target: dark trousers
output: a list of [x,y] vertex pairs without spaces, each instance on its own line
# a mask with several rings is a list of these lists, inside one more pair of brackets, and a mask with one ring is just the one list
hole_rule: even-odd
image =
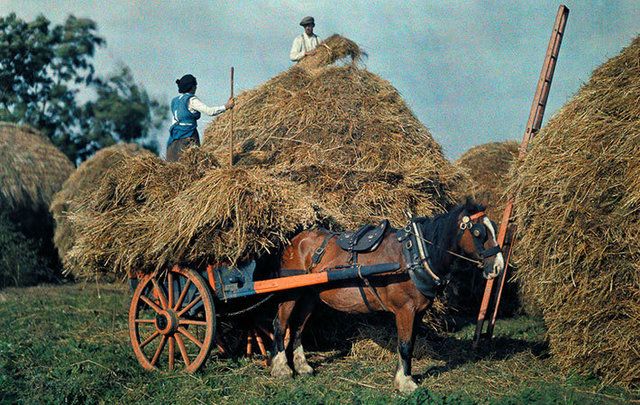
[[167,147],[166,156],[166,161],[173,162],[178,161],[180,157],[182,150],[194,145],[200,146],[199,135],[197,131],[191,137],[179,139],[174,141]]

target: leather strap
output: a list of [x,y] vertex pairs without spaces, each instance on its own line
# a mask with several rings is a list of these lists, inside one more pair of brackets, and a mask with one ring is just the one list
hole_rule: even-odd
[[327,246],[331,238],[332,238],[336,235],[334,233],[330,233],[324,237],[323,241],[320,247],[317,248],[312,256],[312,261],[311,265],[309,269],[310,270],[319,264],[326,250],[326,246]]

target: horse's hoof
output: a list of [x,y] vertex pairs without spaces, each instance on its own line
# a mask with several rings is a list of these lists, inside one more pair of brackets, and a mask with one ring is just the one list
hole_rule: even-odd
[[272,361],[271,376],[278,378],[293,378],[293,370],[288,366],[285,352],[279,352],[273,359]]
[[283,365],[285,366],[276,367],[272,367],[271,372],[271,376],[277,378],[285,379],[292,378],[293,376],[293,372],[289,366],[287,365]]
[[394,380],[394,384],[395,388],[403,394],[409,394],[415,391],[418,387],[417,383],[416,383],[411,376],[405,376],[404,374],[398,373]]
[[310,365],[306,364],[298,365],[296,363],[295,368],[296,372],[301,376],[311,376],[314,374],[314,370]]
[[308,363],[305,356],[302,346],[300,346],[294,350],[293,356],[293,360],[295,371],[301,376],[308,376],[313,375],[314,371],[312,367]]

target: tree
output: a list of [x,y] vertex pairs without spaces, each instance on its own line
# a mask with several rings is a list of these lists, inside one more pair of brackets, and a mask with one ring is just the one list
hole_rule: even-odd
[[[12,13],[0,19],[0,120],[30,124],[44,131],[59,148],[73,161],[83,160],[99,149],[119,141],[144,141],[161,125],[166,116],[159,107],[159,102],[151,98],[143,88],[135,83],[130,71],[125,65],[116,73],[106,78],[96,77],[93,59],[97,47],[105,45],[104,39],[98,36],[95,21],[69,16],[62,25],[53,25],[43,16],[38,16],[34,21],[25,22]],[[79,95],[93,94],[97,95],[82,105],[79,101]],[[156,150],[157,145],[147,142],[146,146]]]

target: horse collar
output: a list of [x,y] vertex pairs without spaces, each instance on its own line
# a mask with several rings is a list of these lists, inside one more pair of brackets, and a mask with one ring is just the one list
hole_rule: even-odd
[[397,239],[402,245],[402,250],[410,277],[420,292],[424,295],[430,297],[434,297],[443,288],[444,284],[440,277],[436,275],[429,253],[425,244],[420,226],[412,217],[408,224],[404,228],[397,231],[396,235]]

